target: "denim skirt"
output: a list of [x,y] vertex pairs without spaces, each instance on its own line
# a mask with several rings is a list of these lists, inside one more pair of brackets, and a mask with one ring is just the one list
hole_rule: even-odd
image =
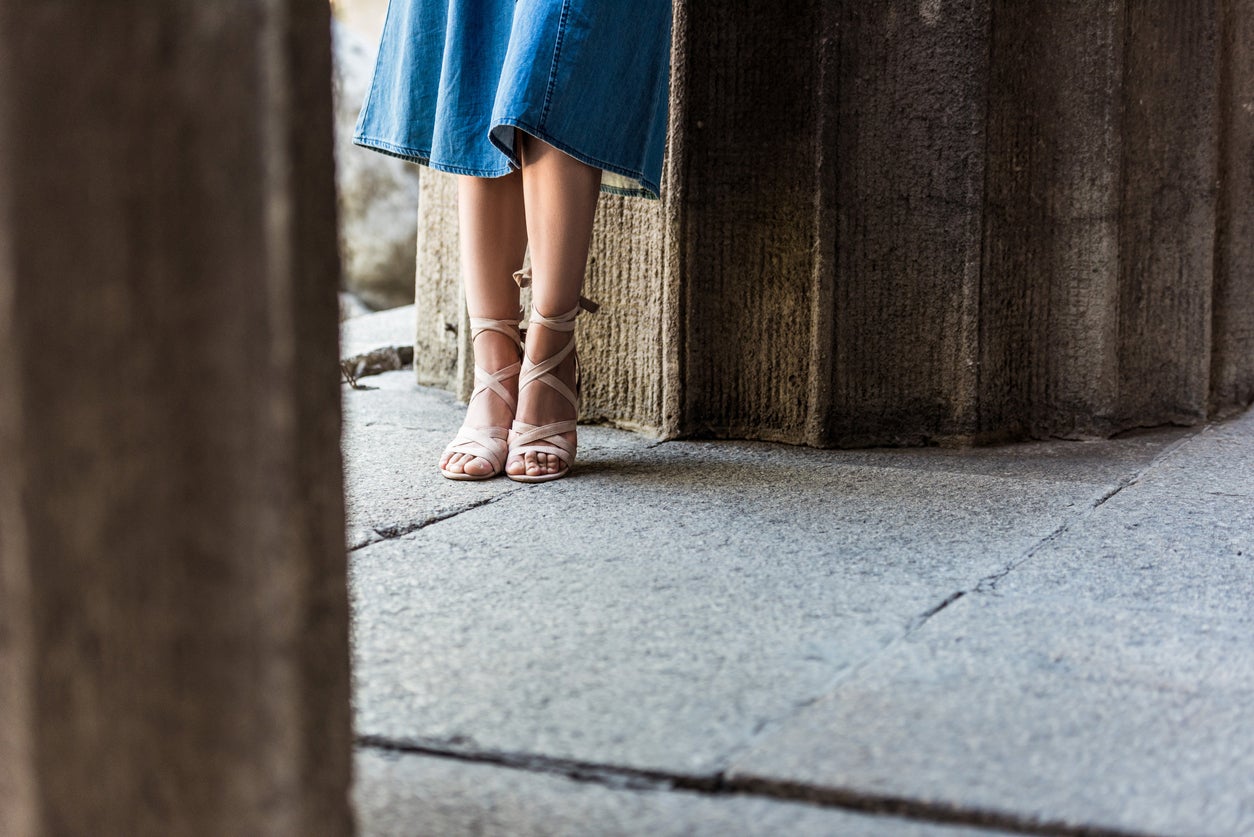
[[658,197],[667,126],[671,11],[671,0],[390,0],[372,83],[355,128],[355,144],[454,173],[483,177],[499,177],[520,166],[515,130],[523,131],[603,171],[603,192]]

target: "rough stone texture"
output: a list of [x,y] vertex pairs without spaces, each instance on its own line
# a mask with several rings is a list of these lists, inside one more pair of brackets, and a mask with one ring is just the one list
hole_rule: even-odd
[[405,533],[494,499],[519,487],[508,479],[460,483],[441,478],[437,470],[438,458],[463,421],[464,409],[449,393],[435,390],[416,391],[410,372],[385,372],[364,382],[372,389],[355,390],[342,386],[346,430],[342,442],[345,465],[349,549]]
[[1122,0],[1019,3],[1008,0],[995,4],[990,88],[983,284],[980,302],[980,429],[989,434],[1083,437],[1111,433],[1116,427],[1118,388],[1118,318],[1122,145],[1118,122],[1124,49]]
[[1254,413],[1246,413],[1237,419],[1209,428],[1163,458],[1152,471],[1101,507],[1106,514],[1096,516],[1000,583],[999,588],[1008,593],[1032,594],[1039,590],[1052,595],[1074,590],[1088,599],[1131,607],[1158,600],[1211,621],[1228,614],[1244,624],[1250,621],[1248,604],[1254,597],[1254,444]]
[[[1217,121],[1217,3],[1209,0],[1167,4],[1130,0],[1126,3],[1122,115],[1123,161],[1120,295],[1118,301],[1118,421],[1121,426],[1168,422],[1195,423],[1207,415],[1211,345],[1211,295],[1214,276]],[[1254,210],[1254,199],[1246,196],[1247,206]]]
[[350,28],[336,24],[333,28],[335,75],[337,184],[339,201],[340,247],[343,265],[342,284],[375,309],[392,308],[414,302],[413,271],[415,257],[420,166],[352,144],[352,134],[374,70],[376,41],[370,41]]
[[335,345],[337,276],[327,4],[198,2],[69,4],[0,0],[0,463],[0,833],[7,835],[348,835],[350,756],[348,647]]
[[[676,3],[668,170],[661,205],[604,200],[590,268],[590,287],[611,302],[604,316],[581,325],[587,387],[584,416],[657,433],[762,438],[824,446],[985,442],[1009,438],[1104,437],[1140,425],[1198,422],[1254,401],[1254,55],[1249,45],[1254,8],[1237,0],[1051,2],[902,0],[778,5],[747,1],[727,4]],[[447,193],[424,209],[418,293],[440,293],[455,312],[455,272],[448,269],[456,219]],[[448,354],[432,354],[445,371],[419,380],[469,392]],[[446,313],[420,322],[420,341],[458,319]]]
[[1210,407],[1213,413],[1224,413],[1236,405],[1254,403],[1254,299],[1254,7],[1248,2],[1232,0],[1220,4],[1221,73],[1218,91],[1220,117],[1218,229],[1216,239],[1214,296],[1212,302],[1214,349],[1212,354]]
[[811,240],[813,234],[815,97],[808,81],[816,65],[814,21],[820,4],[809,2],[782,7],[765,1],[725,4],[687,4],[680,43],[688,69],[682,80],[686,101],[672,128],[686,137],[673,199],[681,201],[681,288],[684,320],[682,430],[761,438],[796,438],[804,425],[804,388],[810,374],[809,321],[813,267]]
[[1142,834],[1229,835],[1250,833],[1254,820],[1248,808],[1254,754],[1244,733],[1254,722],[1254,623],[1234,625],[1160,607],[1086,608],[1078,620],[1076,604],[1067,592],[1057,597],[1014,598],[970,597],[957,603],[920,634],[763,740],[731,770],[732,779],[765,787],[793,784],[810,787],[819,799],[832,786],[868,796],[910,798],[935,805],[1059,826],[1120,829]]
[[578,334],[580,359],[592,359],[582,367],[581,417],[586,421],[600,421],[661,436],[673,427],[678,415],[678,372],[674,334],[678,331],[675,300],[678,289],[671,262],[677,250],[671,245],[673,208],[667,200],[651,201],[603,195],[598,210],[584,294],[603,306],[595,315],[580,317]]
[[548,775],[445,759],[392,754],[366,749],[358,753],[355,795],[362,837],[443,837],[474,834],[484,837],[634,837],[647,834],[662,837],[749,837],[756,835],[871,837],[996,837],[1003,832],[926,824],[889,816],[858,814],[797,803],[740,796],[714,796],[662,789],[642,790],[621,784],[599,785]]
[[834,236],[834,263],[820,281],[833,283],[831,308],[813,316],[832,319],[832,335],[824,348],[831,352],[830,402],[820,437],[808,441],[824,444],[910,443],[969,434],[975,422],[976,338],[980,269],[981,198],[985,174],[984,131],[988,70],[989,3],[938,3],[892,0],[886,3],[843,3],[839,21],[839,54],[833,102],[815,105],[836,108],[834,192],[818,197],[834,202],[836,226],[819,228],[818,236]]
[[414,368],[418,384],[443,387],[459,393],[465,388],[462,398],[468,398],[473,384],[473,363],[459,365],[461,356],[469,352],[469,328],[460,281],[459,238],[457,234],[456,176],[428,169],[420,181],[415,301],[416,325]]
[[1245,834],[1254,830],[1251,784],[1254,759],[1247,732],[1254,724],[1254,622],[1248,606],[1254,592],[1254,414],[1208,430],[1170,452],[1132,483],[1037,550],[1030,560],[936,615],[922,630],[763,739],[730,771],[733,781],[807,788],[821,796],[825,788],[840,787],[856,793],[920,799],[936,804],[1057,824],[1158,834]]

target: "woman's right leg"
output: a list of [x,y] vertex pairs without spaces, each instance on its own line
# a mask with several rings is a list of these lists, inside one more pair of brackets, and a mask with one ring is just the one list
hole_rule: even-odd
[[[458,176],[458,206],[461,268],[468,312],[471,317],[516,320],[519,313],[519,290],[512,275],[523,263],[527,245],[527,236],[521,173],[516,171],[495,179]],[[475,363],[491,374],[519,361],[518,345],[499,332],[485,331],[474,340]],[[472,401],[464,424],[474,427],[511,427],[514,410],[498,396],[490,391]],[[440,461],[440,469],[475,476],[485,476],[493,471],[489,460],[469,454],[445,452]],[[517,377],[505,384],[516,398]]]

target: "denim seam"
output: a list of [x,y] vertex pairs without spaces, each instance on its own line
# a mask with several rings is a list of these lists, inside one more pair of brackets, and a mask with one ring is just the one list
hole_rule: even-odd
[[510,173],[513,168],[495,169],[473,169],[431,160],[429,151],[398,146],[376,138],[360,135],[352,139],[355,145],[411,162],[421,164],[440,171],[479,177],[499,177]]
[[553,58],[539,122],[541,126],[546,124],[556,83],[563,42],[565,37],[570,6],[570,0],[564,0],[559,18],[558,29],[555,39]]
[[[646,195],[653,198],[658,196],[657,184],[648,181],[641,172],[605,162],[583,152],[577,150],[543,130],[515,118],[503,117],[497,119],[489,132],[490,136],[496,126],[507,125],[519,128],[580,161],[603,170],[639,181]],[[617,187],[609,187],[605,190],[615,194],[627,194],[637,197],[638,193],[629,193]]]

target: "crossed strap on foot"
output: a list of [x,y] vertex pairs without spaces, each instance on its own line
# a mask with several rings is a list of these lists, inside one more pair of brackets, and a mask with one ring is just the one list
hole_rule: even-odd
[[[576,413],[576,418],[542,425],[534,425],[514,419],[509,454],[545,453],[559,457],[564,467],[558,472],[534,476],[507,474],[511,479],[526,482],[546,481],[564,476],[569,472],[576,450],[576,444],[566,440],[561,434],[576,432],[579,401],[578,394],[554,374],[559,365],[576,350],[573,334],[564,347],[554,354],[535,363],[525,351],[519,378],[519,394],[527,386],[536,382],[545,384],[565,398]],[[600,307],[595,303],[581,296],[577,305],[565,313],[552,317],[543,316],[533,305],[529,323],[530,327],[541,326],[556,331],[570,333],[575,331],[577,315],[583,310],[593,313]],[[513,275],[523,289],[531,283],[530,271],[522,270]],[[578,386],[578,362],[576,357],[576,389]]]
[[[489,474],[478,475],[441,469],[444,476],[453,479],[484,479],[502,473],[509,450],[508,430],[498,426],[479,428],[464,424],[453,441],[445,450],[450,454],[459,453],[485,459],[491,464],[493,470]],[[521,372],[522,364],[521,360],[492,373],[475,364],[475,384],[469,403],[485,392],[493,393],[508,405],[511,411],[516,410],[516,400],[503,383]],[[511,320],[470,317],[472,342],[485,331],[493,331],[506,335],[522,349],[518,319]]]

